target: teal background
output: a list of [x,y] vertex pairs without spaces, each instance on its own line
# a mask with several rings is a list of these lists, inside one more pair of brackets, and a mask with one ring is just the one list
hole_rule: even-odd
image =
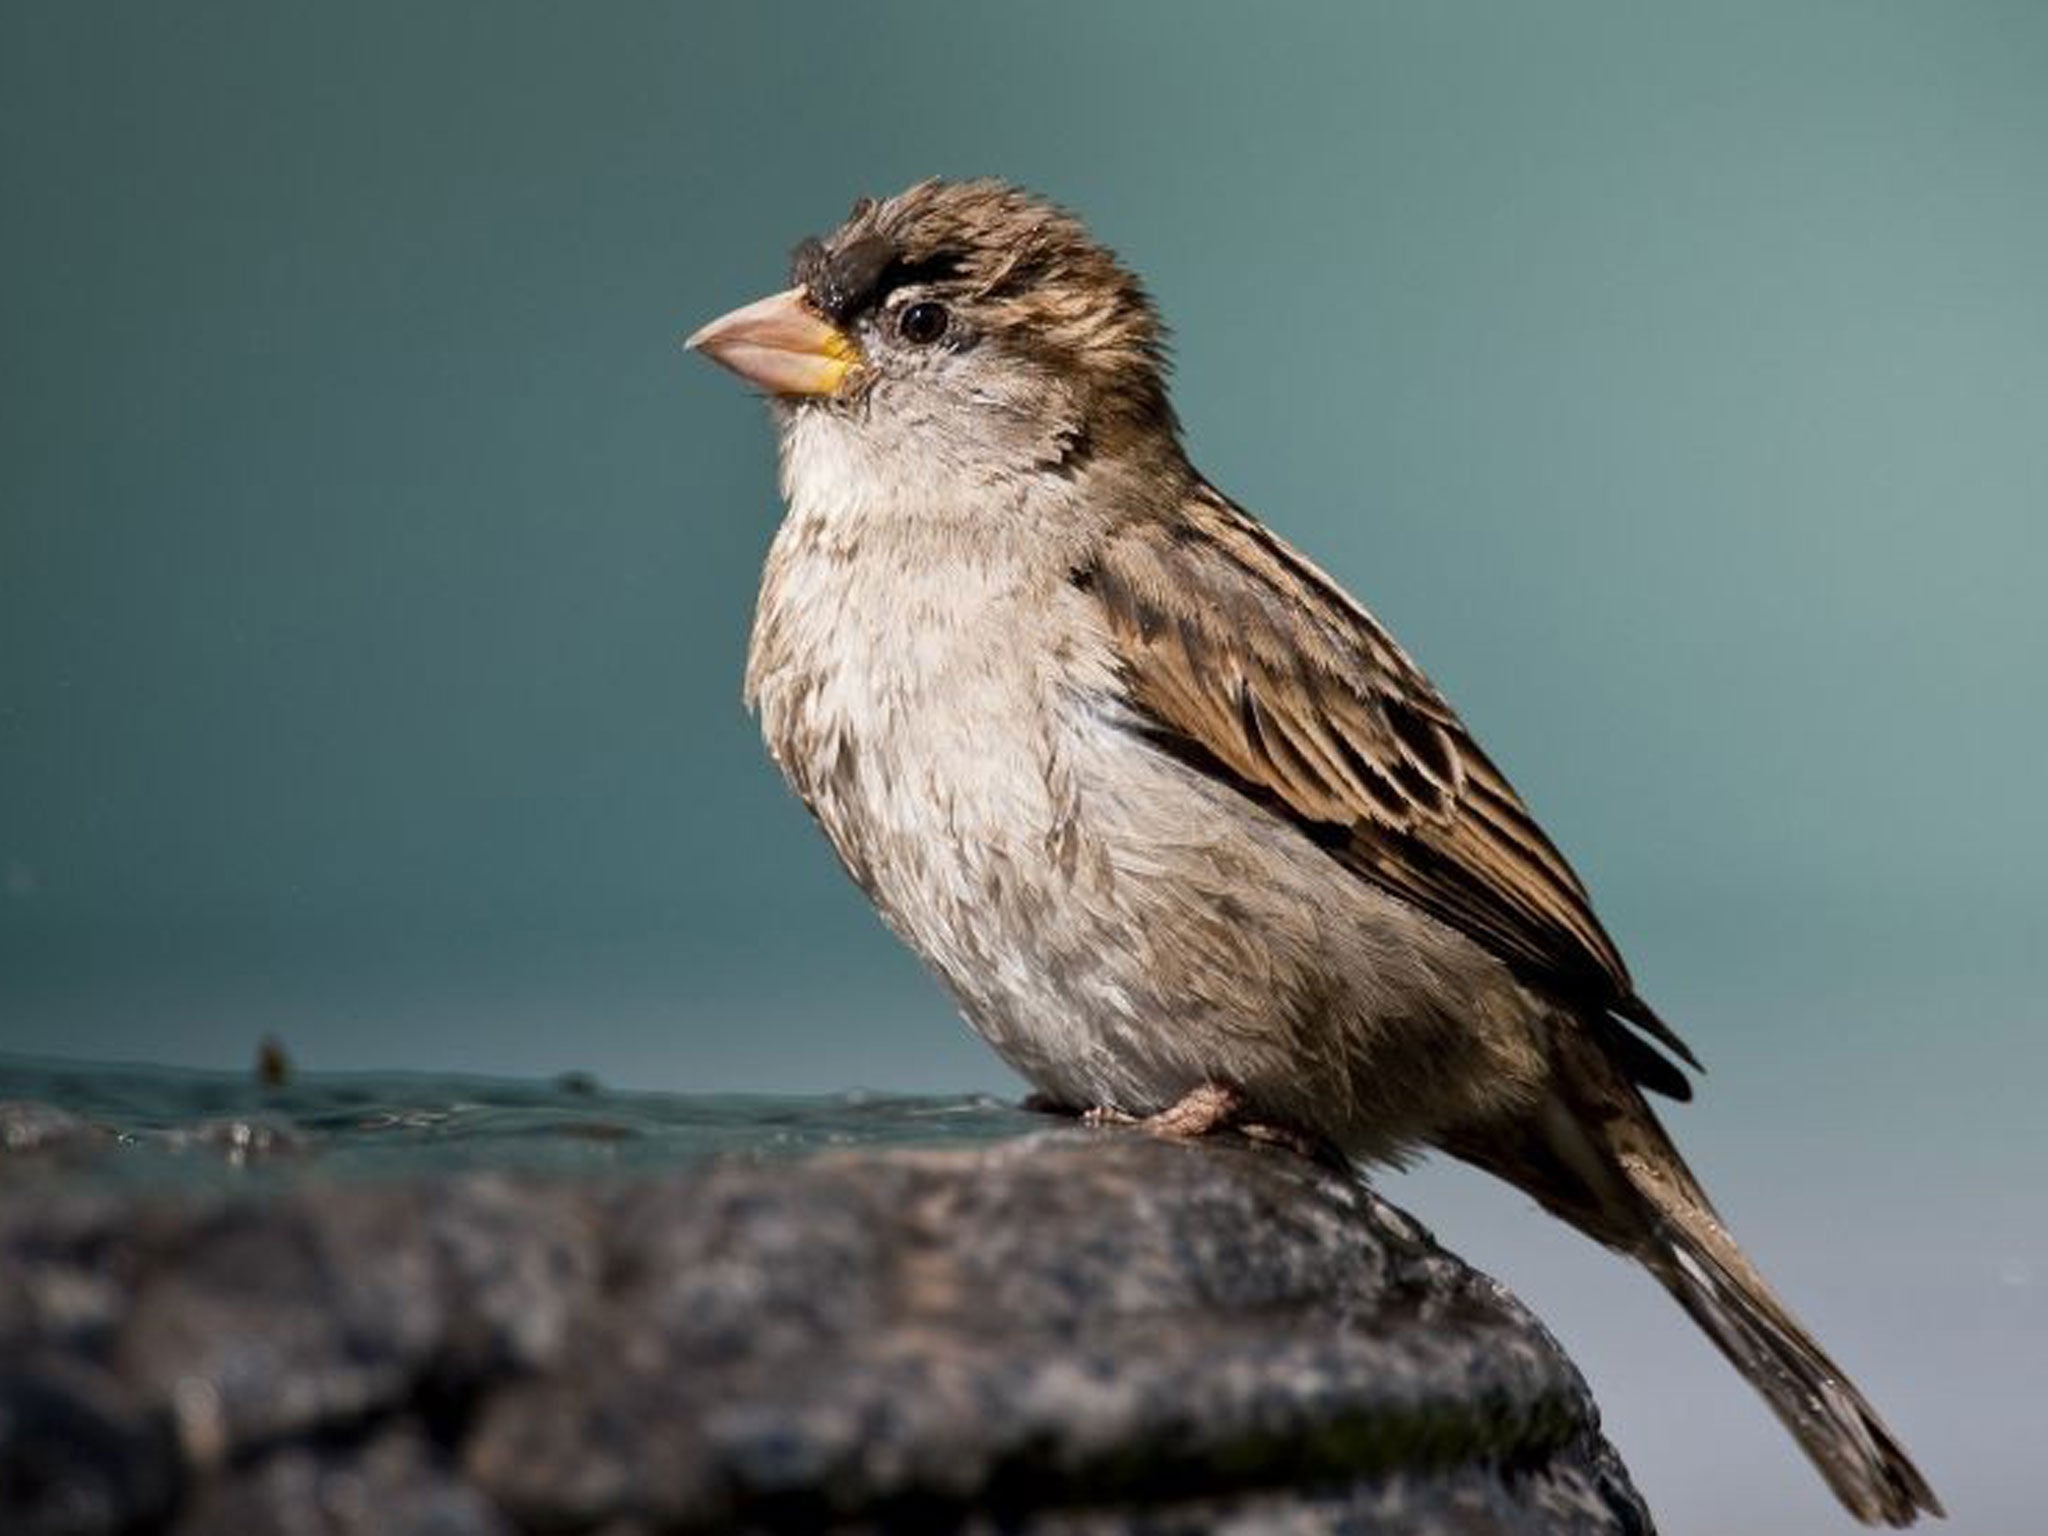
[[[999,173],[1061,197],[1146,274],[1178,335],[1178,402],[1199,464],[1373,604],[1438,678],[1586,874],[1647,991],[1713,1068],[1677,1127],[1737,1228],[1921,1454],[1965,1532],[2039,1529],[2031,1462],[2048,1426],[2048,1135],[2042,1128],[2048,629],[2048,7],[2032,4],[1098,6],[0,3],[0,1051],[233,1065],[276,1030],[306,1066],[558,1071],[665,1088],[1015,1088],[868,913],[767,764],[737,698],[753,581],[778,511],[762,409],[676,338],[782,280],[786,248],[869,194],[930,174]],[[1429,1169],[1393,1190],[1542,1309],[1584,1364],[1667,1532],[1811,1531],[1837,1517],[1774,1426],[1654,1289],[1473,1176]]]

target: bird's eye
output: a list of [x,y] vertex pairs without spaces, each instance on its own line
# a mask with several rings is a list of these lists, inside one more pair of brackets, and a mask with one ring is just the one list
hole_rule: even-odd
[[946,330],[950,317],[945,306],[937,302],[925,301],[908,305],[900,315],[898,322],[899,332],[903,338],[915,344],[926,345],[936,341]]

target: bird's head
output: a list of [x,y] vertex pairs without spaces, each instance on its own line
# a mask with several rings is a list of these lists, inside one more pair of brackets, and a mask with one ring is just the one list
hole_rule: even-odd
[[994,180],[923,182],[885,201],[862,199],[836,231],[798,244],[791,261],[792,287],[714,320],[688,342],[776,399],[786,431],[822,414],[847,430],[931,462],[950,462],[1003,472],[1060,465],[1132,434],[1171,442],[1175,429],[1166,391],[1163,327],[1140,282],[1069,213],[1041,199]]

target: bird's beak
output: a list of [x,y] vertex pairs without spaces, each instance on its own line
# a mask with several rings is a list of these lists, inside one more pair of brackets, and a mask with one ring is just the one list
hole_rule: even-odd
[[700,351],[753,384],[781,396],[834,395],[860,356],[856,344],[842,330],[820,317],[809,304],[805,290],[799,286],[751,303],[712,321],[687,338],[686,347]]

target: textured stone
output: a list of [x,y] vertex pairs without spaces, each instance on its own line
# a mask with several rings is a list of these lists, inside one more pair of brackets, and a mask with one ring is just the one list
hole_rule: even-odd
[[150,1211],[151,1258],[114,1354],[123,1377],[169,1402],[186,1458],[200,1468],[339,1423],[365,1418],[406,1401],[449,1332],[449,1313],[431,1238],[425,1188],[337,1191],[323,1199],[310,1190],[277,1202],[219,1201],[178,1223],[174,1212]]
[[515,1530],[481,1495],[438,1464],[420,1427],[400,1422],[361,1445],[284,1447],[245,1470],[213,1480],[175,1525],[175,1536],[469,1536],[516,1536]]
[[[489,1174],[346,1186],[304,1183],[258,1200],[18,1188],[0,1215],[0,1339],[28,1368],[0,1380],[0,1530],[418,1532],[955,1529],[1057,1536],[1194,1531],[1624,1532],[1650,1529],[1574,1369],[1520,1305],[1359,1184],[1272,1148],[1166,1144],[1137,1133],[1062,1130],[985,1144],[840,1152],[799,1161],[726,1163],[622,1181]],[[38,1448],[63,1424],[82,1426],[76,1454],[39,1471]]]
[[178,1469],[168,1419],[149,1405],[133,1400],[116,1377],[82,1360],[56,1353],[11,1358],[0,1370],[0,1528],[14,1536],[75,1536],[128,1529],[160,1519],[172,1505]]

